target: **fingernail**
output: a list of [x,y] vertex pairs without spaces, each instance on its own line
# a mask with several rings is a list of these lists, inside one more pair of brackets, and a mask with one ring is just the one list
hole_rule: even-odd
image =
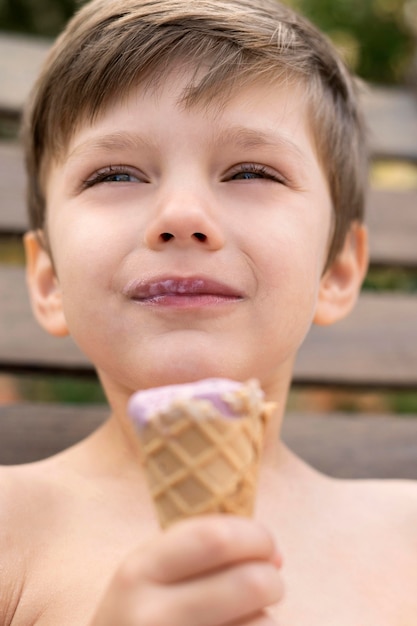
[[281,553],[277,550],[276,550],[271,560],[273,564],[278,568],[276,569],[281,569],[283,564],[283,558]]

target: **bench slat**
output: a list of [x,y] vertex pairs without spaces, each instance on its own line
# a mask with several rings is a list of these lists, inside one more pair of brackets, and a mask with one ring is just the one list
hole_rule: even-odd
[[282,435],[289,447],[311,465],[326,474],[339,478],[356,478],[417,479],[417,416],[362,415],[346,414],[331,414],[323,416],[305,414],[301,415],[289,413],[284,420]]
[[411,91],[403,88],[391,87],[370,86],[363,98],[366,117],[369,130],[369,141],[374,158],[384,158],[417,161],[417,99]]
[[298,384],[312,384],[351,385],[359,387],[410,389],[417,389],[417,297],[412,295],[383,293],[365,293],[361,295],[357,307],[344,321],[329,327],[314,327],[305,344],[300,351],[295,370]]
[[[417,297],[406,295],[369,294],[364,292],[355,311],[344,321],[331,327],[314,327],[300,353],[295,370],[295,382],[304,385],[308,384],[343,385],[359,387],[417,388]],[[21,372],[50,371],[80,373],[92,373],[92,367],[69,338],[57,339],[48,335],[38,327],[31,314],[24,279],[23,269],[16,267],[1,267],[0,272],[0,370]]]
[[[367,220],[370,226],[371,238],[371,263],[381,266],[417,267],[417,188],[416,190],[402,191],[373,190],[370,195]],[[25,176],[20,148],[14,143],[0,142],[0,232],[21,235],[27,228],[24,193],[25,183]]]
[[372,190],[369,197],[367,209],[366,221],[369,227],[371,264],[383,267],[400,267],[417,268],[417,189],[405,191],[379,190]]
[[26,183],[26,174],[24,169],[22,152],[18,144],[11,142],[0,142],[0,232],[5,233],[21,234],[27,230],[27,223],[25,193]]
[[[307,414],[299,415],[289,413],[284,421],[283,439],[291,449],[316,468],[332,476],[343,478],[417,478],[417,417],[367,416],[357,417],[345,414],[333,414],[322,417]],[[5,465],[35,461],[52,455],[76,443],[88,435],[103,422],[107,414],[106,406],[71,406],[40,404],[36,405],[18,405],[0,406],[0,463]]]
[[43,404],[17,404],[0,406],[0,464],[6,465],[36,461],[50,456],[65,449],[86,437],[104,421],[108,412],[105,406],[93,405],[74,406],[67,405]]
[[50,47],[50,42],[41,38],[12,34],[0,32],[0,114],[18,116],[25,102]]

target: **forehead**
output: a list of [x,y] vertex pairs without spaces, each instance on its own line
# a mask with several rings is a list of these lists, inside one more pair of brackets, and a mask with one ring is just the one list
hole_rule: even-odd
[[141,136],[140,143],[153,147],[174,135],[179,139],[182,132],[196,132],[196,140],[203,135],[212,142],[233,143],[244,148],[275,147],[280,136],[297,153],[297,142],[292,140],[292,135],[304,136],[305,141],[314,143],[310,120],[310,107],[305,86],[299,80],[273,81],[269,79],[254,79],[235,86],[228,91],[220,91],[203,98],[190,99],[190,73],[177,68],[163,81],[151,86],[140,84],[121,97],[114,99],[93,116],[86,115],[81,118],[68,143],[64,158],[75,155],[82,149],[111,151],[122,143],[126,149],[138,143],[138,132]]

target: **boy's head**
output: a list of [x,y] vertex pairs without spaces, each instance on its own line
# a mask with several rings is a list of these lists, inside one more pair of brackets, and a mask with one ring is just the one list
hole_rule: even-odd
[[140,85],[156,90],[176,63],[192,69],[190,81],[183,93],[183,106],[188,107],[213,100],[221,102],[242,85],[261,80],[273,89],[287,82],[303,85],[308,105],[312,133],[318,156],[327,178],[334,209],[333,231],[329,249],[328,264],[338,255],[351,224],[362,219],[367,172],[367,157],[362,118],[357,103],[357,92],[354,81],[328,41],[310,24],[287,7],[273,0],[93,0],[76,15],[56,43],[35,89],[27,112],[24,130],[29,176],[29,209],[32,229],[44,229],[46,219],[45,183],[50,165],[63,156],[71,138],[80,126],[96,119],[109,105],[128,96],[132,89]]

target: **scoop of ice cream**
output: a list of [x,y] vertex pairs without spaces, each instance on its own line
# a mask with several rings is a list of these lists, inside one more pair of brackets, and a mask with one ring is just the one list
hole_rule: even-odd
[[[178,385],[172,385],[144,390],[135,393],[131,398],[128,405],[128,412],[135,423],[139,426],[147,424],[155,414],[166,412],[174,401],[205,400],[211,403],[223,417],[230,418],[239,416],[239,412],[233,400],[237,392],[247,386],[242,383],[223,378],[212,378],[191,383]],[[259,399],[263,399],[263,394],[258,386],[254,391]]]

